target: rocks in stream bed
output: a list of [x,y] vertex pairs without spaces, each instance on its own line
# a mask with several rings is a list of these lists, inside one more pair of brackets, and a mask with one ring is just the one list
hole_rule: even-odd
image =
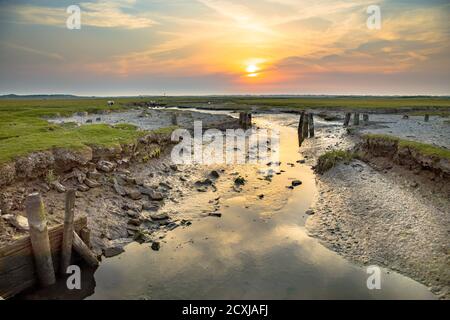
[[114,246],[116,247],[109,247],[104,249],[103,252],[104,256],[107,258],[113,257],[118,255],[124,252],[125,251],[122,247],[118,246]]
[[132,188],[124,188],[126,195],[133,200],[138,200],[142,199],[142,195],[140,191],[138,189]]
[[84,181],[85,184],[90,188],[96,188],[101,186],[101,184],[97,181],[87,178]]
[[3,215],[2,218],[9,222],[9,223],[15,227],[19,230],[23,231],[27,231],[29,230],[29,226],[28,219],[25,217],[20,215],[6,214],[8,215]]
[[293,180],[291,184],[293,187],[299,186],[302,185],[302,181],[300,180]]
[[110,161],[102,160],[97,163],[97,169],[104,172],[109,173],[113,171],[115,169],[116,165]]
[[57,192],[62,193],[66,192],[66,187],[62,185],[59,181],[53,181],[51,184],[51,185]]

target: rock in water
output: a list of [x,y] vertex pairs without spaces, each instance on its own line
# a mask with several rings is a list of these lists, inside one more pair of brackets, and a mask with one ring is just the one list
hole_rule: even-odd
[[150,214],[150,218],[155,221],[165,220],[169,219],[169,215],[166,213],[157,213],[153,212],[151,213]]
[[302,181],[298,180],[294,180],[293,182],[292,180],[292,186],[296,187],[297,186],[302,185]]
[[213,179],[217,179],[221,176],[220,175],[216,170],[214,170],[210,172],[209,176]]
[[104,249],[104,256],[107,258],[116,256],[124,252],[125,250],[121,247],[117,247],[111,247]]
[[152,250],[157,251],[159,251],[160,247],[160,242],[154,241],[151,246]]

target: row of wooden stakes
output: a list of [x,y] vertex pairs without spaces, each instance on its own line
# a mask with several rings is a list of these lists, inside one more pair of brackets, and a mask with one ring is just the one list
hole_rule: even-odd
[[[47,225],[46,211],[40,193],[33,193],[28,196],[26,200],[26,211],[28,219],[30,237],[35,265],[39,283],[43,286],[48,286],[53,285],[56,281],[54,266],[52,259],[51,249]],[[72,247],[89,266],[96,267],[99,263],[97,258],[94,254],[75,231],[74,226],[75,190],[70,190],[66,193],[65,202],[65,212],[63,238],[61,251],[60,268],[60,274],[66,274],[67,267],[71,264],[72,254]]]

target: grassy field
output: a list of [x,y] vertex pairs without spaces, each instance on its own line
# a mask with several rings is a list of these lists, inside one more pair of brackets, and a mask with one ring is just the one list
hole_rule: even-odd
[[0,164],[34,151],[47,150],[54,147],[81,148],[94,144],[108,146],[131,141],[145,133],[138,131],[135,127],[119,125],[115,127],[101,124],[78,126],[68,124],[62,125],[52,124],[46,121],[45,118],[59,115],[68,116],[81,111],[85,111],[93,113],[106,109],[115,110],[123,109],[128,101],[124,99],[112,107],[107,106],[107,99],[71,99],[67,100],[0,100]]
[[185,106],[193,106],[197,104],[213,108],[223,106],[231,108],[247,108],[255,106],[264,109],[281,107],[285,108],[302,109],[326,108],[337,109],[408,109],[412,110],[417,109],[450,109],[450,98],[442,97],[403,97],[336,97],[257,97],[227,97],[214,96],[210,97],[153,97],[152,99],[165,104],[172,106],[180,105]]
[[[399,109],[428,109],[444,114],[450,112],[450,98],[424,98],[420,97],[410,98],[342,97],[305,97],[267,97],[227,96],[204,96],[200,97],[157,97],[70,99],[16,99],[10,100],[0,99],[0,163],[6,162],[18,156],[25,155],[33,151],[50,149],[56,147],[81,148],[89,144],[111,145],[131,141],[143,133],[129,126],[88,125],[79,127],[67,125],[63,126],[49,123],[44,119],[55,116],[69,116],[77,112],[86,111],[90,113],[96,113],[106,109],[116,111],[126,109],[131,102],[154,101],[171,106],[206,106],[214,108],[246,109],[255,106],[262,109],[284,107],[296,109],[317,108],[338,108]],[[107,101],[112,99],[117,103],[113,106],[108,106]]]

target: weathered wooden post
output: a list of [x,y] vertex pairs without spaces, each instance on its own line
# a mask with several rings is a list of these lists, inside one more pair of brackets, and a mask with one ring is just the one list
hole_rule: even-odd
[[311,138],[315,136],[314,125],[314,117],[313,113],[310,113],[309,116],[309,137]]
[[424,121],[427,122],[429,121],[429,114],[425,114]]
[[88,265],[92,267],[97,267],[99,263],[96,257],[89,248],[78,235],[76,232],[73,232],[73,247],[77,253],[81,256]]
[[303,124],[305,116],[305,112],[302,112],[300,116],[298,128],[298,137],[299,145],[300,147],[304,139],[303,136]]
[[30,230],[30,236],[36,269],[39,280],[42,286],[48,286],[52,285],[56,282],[55,275],[51,253],[50,243],[48,234],[47,223],[45,208],[39,193],[31,193],[26,200],[26,209]]
[[310,114],[306,113],[304,119],[302,131],[303,140],[307,138],[308,138],[308,133],[309,119],[309,115]]
[[344,123],[344,127],[348,127],[351,119],[351,113],[346,113]]
[[366,125],[369,121],[369,114],[363,114],[363,121]]
[[246,129],[249,128],[253,127],[252,126],[252,114],[250,113],[248,113],[247,118],[247,125]]
[[178,125],[177,114],[175,113],[173,114],[172,115],[172,120],[171,118],[172,125]]
[[61,274],[65,274],[69,265],[70,266],[72,249],[74,228],[74,218],[75,196],[75,190],[69,190],[66,194],[64,227],[61,256],[60,270]]
[[357,126],[360,124],[360,114],[358,113],[354,113],[354,118],[353,123],[356,127]]

